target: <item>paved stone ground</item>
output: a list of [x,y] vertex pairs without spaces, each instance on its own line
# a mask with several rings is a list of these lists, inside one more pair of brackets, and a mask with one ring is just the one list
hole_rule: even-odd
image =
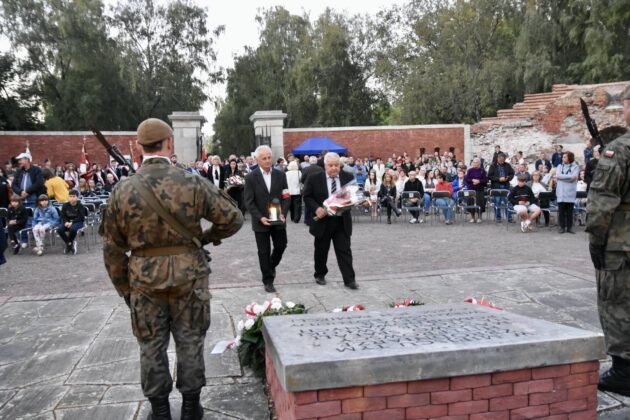
[[[355,225],[353,247],[360,290],[351,292],[343,287],[331,252],[329,285],[321,287],[312,282],[312,241],[303,225],[290,225],[289,248],[278,271],[278,297],[304,303],[311,312],[329,311],[344,304],[363,303],[369,308],[383,308],[396,299],[411,297],[430,303],[458,302],[471,295],[485,296],[509,311],[581,328],[599,329],[596,307],[595,287],[584,234],[559,235],[548,229],[524,235],[513,225],[509,229],[489,223],[473,226],[462,223],[450,227],[441,225],[375,224],[360,222]],[[148,409],[140,390],[137,346],[131,332],[127,308],[113,292],[107,280],[98,243],[88,252],[84,244],[78,256],[64,256],[56,249],[41,258],[27,253],[9,258],[9,263],[0,268],[0,419],[145,419]],[[206,341],[206,364],[208,385],[201,396],[207,419],[269,419],[267,401],[260,381],[241,369],[233,351],[219,355],[208,354],[215,343],[235,336],[234,325],[242,318],[244,305],[270,298],[260,287],[253,235],[246,226],[238,235],[213,250],[212,301],[212,325]],[[600,419],[630,419],[630,399],[600,392]],[[178,393],[173,392],[175,419]],[[169,358],[174,361],[172,345]]]

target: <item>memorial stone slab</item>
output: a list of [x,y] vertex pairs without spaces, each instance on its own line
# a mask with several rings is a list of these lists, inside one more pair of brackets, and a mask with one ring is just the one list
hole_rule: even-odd
[[267,350],[281,384],[286,391],[293,392],[448,377],[453,377],[598,360],[604,357],[603,334],[560,325],[482,306],[462,303],[375,311],[311,314],[265,318],[263,331]]

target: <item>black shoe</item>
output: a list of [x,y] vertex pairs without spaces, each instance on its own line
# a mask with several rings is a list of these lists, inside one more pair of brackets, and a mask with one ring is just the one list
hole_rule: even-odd
[[325,277],[321,276],[323,277],[315,277],[315,282],[320,285],[326,285],[326,282]]
[[566,233],[575,234],[575,232],[570,228],[569,227],[566,231]]
[[567,231],[563,228],[559,228],[558,232],[559,234],[563,234]]
[[276,290],[273,284],[265,284],[264,287],[265,291],[269,293],[275,293],[276,291]]
[[391,224],[392,222],[391,221],[391,217],[388,217],[387,220],[387,224]]
[[73,249],[72,248],[72,244],[67,242],[64,250],[64,254],[67,254],[72,253]]
[[168,397],[161,397],[157,398],[149,398],[151,405],[151,409],[152,411],[148,418],[151,420],[172,420],[170,410],[170,406],[169,402]]
[[613,355],[613,362],[611,368],[600,376],[598,384],[598,389],[602,391],[607,391],[630,397],[630,361],[621,358]]
[[202,420],[204,416],[204,412],[202,406],[200,405],[199,398],[200,393],[192,393],[188,394],[182,394],[181,420]]
[[359,288],[358,284],[354,281],[343,285],[346,287],[353,290],[357,290]]
[[276,275],[276,271],[275,267],[271,269],[271,274],[275,280]]
[[21,248],[20,244],[19,243],[13,246],[13,254],[16,255],[20,252]]

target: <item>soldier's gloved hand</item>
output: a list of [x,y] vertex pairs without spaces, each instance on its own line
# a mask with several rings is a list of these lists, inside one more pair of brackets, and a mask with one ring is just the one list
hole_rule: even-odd
[[605,267],[605,246],[596,245],[592,244],[589,244],[589,248],[591,259],[596,270],[600,270]]
[[126,304],[130,309],[131,304],[130,303],[130,294],[125,294],[123,297]]

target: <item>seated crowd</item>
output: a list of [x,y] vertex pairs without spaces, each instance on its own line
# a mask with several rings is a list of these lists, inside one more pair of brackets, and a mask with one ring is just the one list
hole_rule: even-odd
[[[481,223],[487,199],[492,200],[496,221],[520,219],[523,232],[530,231],[542,213],[545,225],[549,226],[549,212],[540,212],[557,202],[559,231],[572,233],[573,215],[578,192],[587,190],[599,155],[598,148],[587,147],[584,152],[585,166],[579,167],[572,152],[562,152],[562,146],[558,145],[550,161],[542,151],[535,162],[526,162],[521,151],[510,158],[497,147],[490,163],[476,155],[469,164],[457,159],[452,150],[440,154],[438,148],[432,155],[421,152],[413,159],[406,152],[401,155],[394,154],[385,160],[379,157],[356,158],[352,156],[342,157],[343,170],[353,174],[365,197],[368,211],[375,218],[381,208],[391,224],[392,215],[400,217],[404,207],[410,215],[410,224],[422,223],[431,211],[441,212],[447,225],[452,224],[456,210],[470,213],[470,223]],[[65,253],[77,253],[76,235],[85,225],[86,209],[82,203],[106,203],[109,194],[118,182],[129,175],[129,168],[112,160],[106,168],[94,163],[88,171],[80,173],[72,161],[54,168],[49,158],[40,166],[33,164],[28,152],[17,156],[18,165],[8,160],[0,171],[0,209],[7,209],[0,222],[4,224],[14,253],[27,246],[28,237],[18,233],[30,227],[35,244],[34,252],[43,255],[45,234],[55,231],[65,243]],[[243,212],[243,178],[258,167],[253,157],[232,155],[224,161],[218,156],[183,165],[174,154],[170,162],[192,173],[206,178],[218,188],[226,190]],[[298,224],[303,214],[307,225],[312,217],[302,204],[301,187],[310,174],[323,170],[324,151],[321,155],[279,158],[274,167],[286,174],[291,199],[290,212],[291,220]]]

